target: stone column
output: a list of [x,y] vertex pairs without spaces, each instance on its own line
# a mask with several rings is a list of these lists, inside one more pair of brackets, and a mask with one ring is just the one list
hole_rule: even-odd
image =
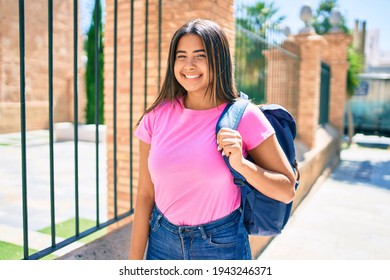
[[347,82],[347,74],[348,66],[347,57],[348,45],[352,42],[352,37],[341,32],[337,33],[331,33],[323,36],[328,43],[323,52],[323,60],[330,65],[331,72],[330,89],[329,118],[330,123],[335,127],[341,136],[344,134],[344,115],[347,96],[346,90]]
[[321,72],[321,52],[326,42],[321,35],[311,34],[300,34],[295,37],[300,46],[300,55],[301,61],[299,69],[299,92],[297,126],[299,139],[310,148],[314,146],[316,131],[318,127],[319,115],[320,90]]

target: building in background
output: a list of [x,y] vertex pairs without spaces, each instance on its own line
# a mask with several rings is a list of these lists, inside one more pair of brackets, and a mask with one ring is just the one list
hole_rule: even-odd
[[379,48],[380,33],[378,29],[368,30],[366,35],[365,46],[366,54],[366,59],[365,72],[370,73],[390,73],[390,45],[388,50],[383,50]]
[[[353,36],[354,48],[364,55],[364,71],[359,75],[360,81],[360,85],[355,91],[354,95],[350,100],[350,104],[353,116],[355,132],[366,134],[374,134],[386,136],[390,136],[390,48],[387,50],[383,50],[379,47],[380,33],[378,29],[369,30],[365,31],[365,22],[356,21]],[[348,122],[345,119],[345,126],[347,131]]]

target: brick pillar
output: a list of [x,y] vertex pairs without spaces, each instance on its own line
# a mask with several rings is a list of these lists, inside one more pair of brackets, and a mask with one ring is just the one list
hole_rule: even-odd
[[321,72],[321,52],[326,42],[321,36],[312,34],[300,34],[295,36],[296,39],[300,46],[300,55],[301,61],[299,69],[299,93],[297,125],[299,139],[310,148],[314,146],[316,131],[318,127],[319,115],[320,90]]
[[344,116],[347,93],[346,94],[347,72],[348,68],[347,55],[348,45],[352,42],[352,37],[343,33],[331,33],[323,36],[328,43],[327,48],[324,49],[323,56],[323,60],[327,62],[330,66],[331,71],[330,90],[329,117],[330,122],[338,131],[341,137],[344,133]]
[[[145,34],[146,30],[145,20],[146,10],[145,1],[134,0],[134,25],[133,88],[134,92],[130,93],[130,22],[131,7],[128,0],[118,0],[117,69],[117,110],[116,114],[117,122],[117,193],[118,216],[130,209],[130,141],[130,127],[134,127],[144,111],[145,93],[145,49],[147,49],[147,67],[146,104],[151,104],[158,93],[158,0],[149,0],[148,13],[148,45],[145,47]],[[161,52],[161,84],[164,78],[170,42],[174,32],[187,21],[196,18],[204,18],[214,20],[221,25],[228,37],[233,55],[234,51],[235,31],[233,0],[192,0],[188,1],[180,0],[162,0]],[[114,190],[113,109],[113,101],[114,31],[114,0],[106,0],[106,15],[104,48],[105,54],[104,74],[105,112],[105,119],[107,127],[107,181],[108,187],[108,217],[113,218]],[[132,150],[133,160],[132,166],[134,199],[136,196],[136,186],[138,178],[138,140],[134,138]],[[129,124],[130,108],[130,94],[133,98],[132,112],[133,122]]]

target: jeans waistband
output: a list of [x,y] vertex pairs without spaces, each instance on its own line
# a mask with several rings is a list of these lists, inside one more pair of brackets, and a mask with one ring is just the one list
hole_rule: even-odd
[[155,205],[152,215],[152,223],[158,226],[162,226],[166,229],[175,234],[179,235],[188,234],[190,235],[199,234],[203,236],[205,234],[211,234],[222,230],[226,227],[232,226],[230,225],[234,224],[238,224],[240,217],[241,213],[241,209],[239,208],[234,211],[230,214],[226,216],[211,222],[195,226],[179,226],[172,223],[166,219],[159,209]]

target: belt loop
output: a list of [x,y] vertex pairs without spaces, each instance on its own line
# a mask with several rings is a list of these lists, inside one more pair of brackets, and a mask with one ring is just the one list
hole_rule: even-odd
[[202,238],[205,240],[207,239],[207,236],[203,227],[201,226],[197,228],[200,230]]
[[161,214],[159,215],[158,215],[155,222],[155,226],[158,226],[159,227],[161,223],[160,222],[161,218],[162,220],[163,215]]
[[184,235],[183,234],[183,233],[185,229],[181,226],[180,226],[177,228],[179,236],[180,236],[182,239]]

